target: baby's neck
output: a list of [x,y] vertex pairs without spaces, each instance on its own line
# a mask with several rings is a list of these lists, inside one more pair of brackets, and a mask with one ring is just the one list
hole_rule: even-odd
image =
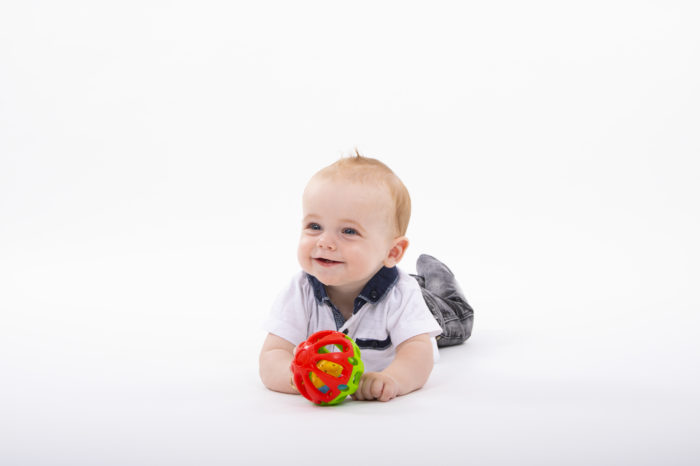
[[332,303],[341,313],[347,320],[352,315],[355,300],[365,285],[358,287],[345,288],[343,287],[334,287],[326,286],[326,291]]

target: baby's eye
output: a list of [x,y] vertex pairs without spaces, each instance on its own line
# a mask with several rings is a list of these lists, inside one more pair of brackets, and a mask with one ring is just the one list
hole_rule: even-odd
[[307,229],[316,230],[321,230],[321,226],[319,224],[315,223],[311,223],[307,225]]
[[357,233],[357,231],[355,229],[351,228],[346,228],[341,231],[345,234],[352,235],[356,235]]

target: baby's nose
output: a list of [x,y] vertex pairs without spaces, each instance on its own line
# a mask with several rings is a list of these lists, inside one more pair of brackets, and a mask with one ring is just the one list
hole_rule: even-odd
[[327,249],[331,250],[335,250],[336,248],[335,244],[332,240],[332,239],[328,237],[325,234],[320,236],[317,243],[318,247]]

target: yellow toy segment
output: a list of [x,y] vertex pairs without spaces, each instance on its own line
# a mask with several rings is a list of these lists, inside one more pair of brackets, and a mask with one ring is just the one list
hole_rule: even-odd
[[[326,373],[335,377],[340,377],[342,373],[343,367],[339,364],[326,360],[322,360],[317,363],[317,367],[322,371]],[[312,372],[311,371],[310,376],[311,381],[316,388],[319,388],[325,385],[323,381]]]

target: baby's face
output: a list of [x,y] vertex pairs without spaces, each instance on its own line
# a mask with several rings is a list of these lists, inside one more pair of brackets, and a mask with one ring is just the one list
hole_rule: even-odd
[[298,260],[304,271],[312,275],[327,286],[343,288],[349,290],[360,288],[384,265],[392,266],[392,263],[385,263],[394,239],[393,215],[394,207],[388,190],[384,187],[321,179],[312,179],[304,192],[302,230],[298,251]]

